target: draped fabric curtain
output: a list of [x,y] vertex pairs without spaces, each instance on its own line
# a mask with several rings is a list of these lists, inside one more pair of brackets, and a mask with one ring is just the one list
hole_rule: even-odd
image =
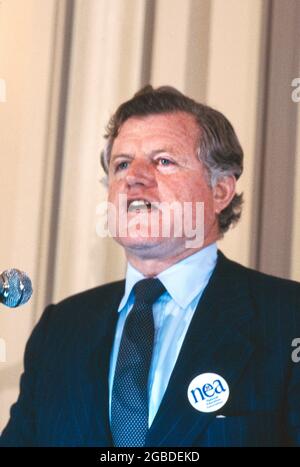
[[7,420],[9,406],[16,398],[25,342],[46,305],[87,288],[123,277],[126,265],[123,251],[109,238],[100,238],[96,231],[100,220],[99,207],[106,197],[99,161],[105,125],[118,104],[131,96],[142,86],[150,82],[155,86],[169,84],[178,87],[181,91],[222,111],[234,125],[245,152],[245,171],[238,185],[238,191],[244,191],[245,204],[241,223],[220,242],[220,248],[231,258],[269,273],[300,280],[299,246],[300,242],[300,132],[299,103],[292,101],[292,79],[300,77],[299,54],[300,8],[297,0],[154,0],[26,0],[3,0],[0,4],[0,195],[1,199],[0,270],[16,266],[28,272],[34,284],[34,297],[20,310],[9,310],[0,305],[0,431]]

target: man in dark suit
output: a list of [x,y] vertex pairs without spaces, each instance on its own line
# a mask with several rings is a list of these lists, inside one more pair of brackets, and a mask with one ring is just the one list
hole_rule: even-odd
[[10,419],[0,438],[0,446],[265,446],[300,445],[300,365],[293,356],[293,340],[300,336],[300,285],[253,271],[229,260],[216,247],[216,242],[240,216],[241,198],[235,191],[235,184],[242,171],[243,153],[232,126],[222,114],[187,97],[170,87],[154,89],[148,86],[119,107],[108,125],[106,147],[102,155],[102,164],[108,175],[109,225],[117,241],[124,247],[128,261],[126,280],[102,286],[69,298],[46,309],[27,344],[19,400],[12,406]]

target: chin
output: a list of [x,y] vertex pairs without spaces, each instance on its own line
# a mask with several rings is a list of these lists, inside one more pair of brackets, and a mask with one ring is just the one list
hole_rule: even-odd
[[114,238],[125,249],[127,256],[134,256],[144,260],[151,259],[165,259],[177,254],[181,254],[185,250],[184,243],[185,240],[176,238],[164,238],[166,237],[158,238],[144,238],[134,238],[125,237],[121,238]]
[[162,245],[165,242],[169,240],[170,239],[163,238],[143,237],[145,236],[141,237],[114,237],[115,240],[122,246],[127,249],[142,249],[153,248],[153,247]]

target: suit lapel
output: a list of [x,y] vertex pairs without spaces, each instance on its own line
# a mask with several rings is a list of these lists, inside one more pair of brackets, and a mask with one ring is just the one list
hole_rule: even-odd
[[124,281],[111,286],[106,295],[102,294],[86,307],[87,322],[82,327],[86,338],[79,339],[78,346],[78,355],[82,356],[83,347],[87,346],[85,357],[75,361],[75,382],[73,377],[73,385],[69,398],[74,401],[76,396],[76,411],[72,411],[73,415],[72,425],[77,428],[79,444],[85,446],[110,446],[112,442],[109,424],[109,391],[108,386],[110,355],[118,316],[117,309],[124,291]]
[[[231,392],[237,382],[240,374],[253,352],[253,346],[246,334],[252,315],[250,299],[248,293],[248,286],[243,274],[239,274],[236,266],[219,253],[218,264],[198,305],[187,333],[163,399],[157,414],[149,431],[146,442],[146,446],[191,446],[196,439],[200,438],[201,434],[209,422],[216,416],[216,412],[208,413],[202,413],[193,408],[188,400],[187,391],[190,382],[197,376],[204,373],[217,373],[227,381]],[[230,404],[230,397],[225,407]]]

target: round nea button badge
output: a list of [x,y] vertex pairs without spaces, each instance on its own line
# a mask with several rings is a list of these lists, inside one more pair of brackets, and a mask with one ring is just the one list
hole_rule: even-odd
[[204,373],[194,378],[189,385],[188,390],[188,399],[192,406],[198,411],[207,413],[216,411],[223,407],[227,401],[229,396],[229,387],[225,379],[219,375],[214,373]]

